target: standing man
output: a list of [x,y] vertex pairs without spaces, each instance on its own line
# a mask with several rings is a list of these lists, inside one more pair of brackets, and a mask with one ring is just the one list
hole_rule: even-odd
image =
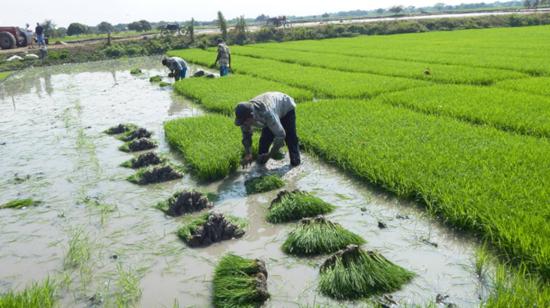
[[45,46],[44,29],[37,21],[37,23],[35,28],[35,32],[38,46]]
[[26,25],[25,32],[27,44],[30,50],[33,46],[34,40],[33,35],[33,31],[28,23]]
[[252,163],[252,136],[254,128],[261,128],[262,132],[259,142],[259,150],[258,163],[264,164],[271,158],[275,158],[279,155],[281,147],[286,143],[289,153],[291,166],[297,166],[301,164],[299,146],[299,140],[296,131],[296,116],[295,111],[296,105],[293,98],[283,93],[277,92],[267,92],[256,97],[247,102],[243,102],[238,104],[235,109],[235,125],[240,126],[242,133],[242,141],[245,151],[245,156],[242,162],[243,167]]
[[231,66],[231,56],[229,48],[224,42],[223,39],[219,38],[217,40],[218,46],[217,57],[215,61],[215,65],[219,63],[220,67],[220,75],[221,77],[225,76],[229,74],[229,70]]
[[175,82],[186,77],[186,73],[188,69],[188,65],[184,59],[177,57],[168,57],[170,58],[165,58],[162,60],[162,64],[167,67],[168,67],[171,72],[169,76],[175,78]]

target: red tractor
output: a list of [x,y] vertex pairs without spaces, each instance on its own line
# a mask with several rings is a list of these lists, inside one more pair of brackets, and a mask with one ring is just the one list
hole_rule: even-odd
[[0,49],[9,49],[17,47],[24,47],[28,45],[32,41],[32,36],[28,35],[25,31],[17,27],[0,27]]

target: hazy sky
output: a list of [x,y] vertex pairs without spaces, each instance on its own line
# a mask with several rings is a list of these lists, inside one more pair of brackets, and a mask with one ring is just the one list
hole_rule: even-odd
[[333,12],[360,9],[372,9],[397,5],[429,6],[439,2],[451,4],[482,2],[482,0],[449,0],[445,1],[413,0],[394,0],[384,1],[362,0],[325,0],[307,1],[285,0],[201,0],[197,1],[175,0],[156,0],[152,1],[138,0],[27,0],[20,1],[13,0],[2,0],[0,19],[0,26],[16,25],[21,26],[28,22],[34,25],[38,21],[51,19],[59,26],[67,26],[72,22],[80,22],[90,25],[96,25],[103,20],[114,24],[119,23],[125,23],[141,19],[152,21],[185,21],[193,17],[197,20],[211,20],[215,19],[217,11],[221,10],[228,19],[242,15],[249,17],[255,17],[263,13],[271,16],[282,15],[319,15],[325,12]]

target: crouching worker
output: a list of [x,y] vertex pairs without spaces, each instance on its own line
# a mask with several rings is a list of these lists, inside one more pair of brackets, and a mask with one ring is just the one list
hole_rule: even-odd
[[296,105],[293,98],[283,93],[277,92],[268,92],[254,98],[248,102],[243,102],[238,104],[235,109],[235,124],[241,127],[242,135],[242,141],[245,151],[245,156],[242,162],[243,168],[253,162],[252,151],[252,136],[254,128],[261,128],[262,132],[259,142],[259,150],[258,163],[264,164],[271,158],[275,158],[279,156],[280,150],[286,142],[290,158],[290,162],[292,166],[298,166],[301,162],[299,148],[299,142],[296,131],[296,118],[295,109]]
[[170,71],[169,77],[174,77],[176,81],[180,80],[185,78],[188,67],[187,63],[181,58],[177,57],[168,57],[170,58],[166,58],[162,59],[162,64],[167,67]]

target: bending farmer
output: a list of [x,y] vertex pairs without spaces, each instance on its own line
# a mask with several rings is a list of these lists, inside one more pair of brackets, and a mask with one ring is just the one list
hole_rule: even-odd
[[177,82],[179,79],[183,79],[185,78],[188,67],[187,63],[181,58],[177,57],[172,57],[168,58],[164,58],[162,61],[162,64],[167,67],[168,67],[171,72],[169,75],[170,77],[174,77]]
[[262,133],[259,142],[259,152],[258,163],[265,164],[271,158],[276,158],[279,154],[280,148],[286,143],[289,152],[291,165],[298,166],[301,162],[299,148],[299,141],[296,131],[296,118],[295,109],[296,105],[293,98],[283,93],[277,92],[268,92],[254,98],[248,102],[243,102],[238,104],[235,109],[235,124],[241,127],[242,133],[242,143],[245,149],[245,156],[242,162],[244,167],[252,162],[252,136],[254,128],[262,128]]
[[217,41],[218,44],[217,57],[214,64],[215,66],[218,62],[220,66],[220,75],[221,77],[225,76],[229,74],[229,70],[231,66],[231,56],[229,48],[220,37]]

